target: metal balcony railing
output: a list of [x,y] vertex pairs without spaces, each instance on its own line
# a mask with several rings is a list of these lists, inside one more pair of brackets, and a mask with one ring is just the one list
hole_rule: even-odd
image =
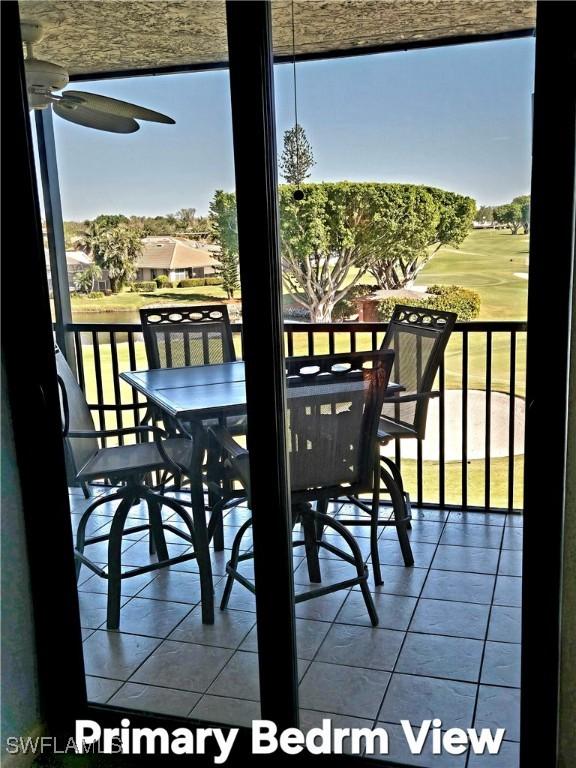
[[[426,441],[397,441],[391,452],[401,469],[414,503],[420,506],[485,511],[520,511],[522,507],[524,392],[526,322],[470,322],[456,324],[435,384],[442,395],[429,410]],[[78,377],[99,428],[123,427],[140,420],[145,410],[145,400],[119,379],[119,372],[147,367],[140,324],[71,323],[65,328],[74,338]],[[354,351],[379,348],[386,329],[386,323],[349,323],[315,324],[286,323],[284,327],[286,356]],[[233,333],[237,356],[242,357],[241,324],[233,324]]]

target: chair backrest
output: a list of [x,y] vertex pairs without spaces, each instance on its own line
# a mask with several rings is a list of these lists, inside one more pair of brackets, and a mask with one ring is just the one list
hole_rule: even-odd
[[[79,431],[95,431],[93,419],[85,397],[73,373],[60,350],[56,346],[55,351],[58,380],[60,392],[61,409],[64,433]],[[99,444],[96,437],[88,437],[84,438],[65,438],[65,447],[68,479],[71,484],[78,472],[85,464],[99,449]]]
[[201,306],[154,308],[140,309],[140,315],[149,368],[168,368],[232,362],[236,359],[234,349],[228,311],[226,305],[205,305]]
[[[457,317],[456,313],[440,311],[402,305],[397,305],[392,315],[381,349],[394,349],[395,356],[391,379],[404,387],[403,391],[399,393],[400,398],[430,393],[447,344]],[[412,430],[419,439],[424,439],[429,398],[425,396],[397,403],[383,403],[382,416]]]
[[287,416],[289,443],[289,457],[293,498],[309,499],[353,493],[371,489],[376,449],[378,420],[392,367],[394,352],[387,350],[327,355],[287,359]]

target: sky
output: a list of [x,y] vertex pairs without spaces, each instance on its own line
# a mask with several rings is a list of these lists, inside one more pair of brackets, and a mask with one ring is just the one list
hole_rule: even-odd
[[[531,100],[534,64],[534,38],[298,63],[298,121],[305,129],[317,161],[309,181],[343,180],[422,183],[472,196],[479,204],[501,204],[530,190]],[[174,127],[144,122],[136,134],[117,135],[77,126],[54,116],[63,213],[65,220],[83,220],[104,213],[162,215],[188,206],[205,215],[215,189],[234,190],[234,179],[229,81],[226,70],[210,72],[80,83],[69,87],[124,99],[168,114],[176,120]],[[277,65],[275,76],[277,134],[281,151],[283,132],[294,125],[292,65]]]

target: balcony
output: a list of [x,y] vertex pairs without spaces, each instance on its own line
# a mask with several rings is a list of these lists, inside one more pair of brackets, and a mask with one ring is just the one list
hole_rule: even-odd
[[[521,596],[523,375],[526,327],[524,323],[460,323],[453,334],[436,384],[444,396],[429,417],[427,439],[411,453],[399,444],[391,452],[401,466],[414,502],[411,540],[416,566],[404,568],[394,528],[383,528],[379,538],[384,585],[373,589],[380,625],[372,629],[357,586],[296,606],[302,728],[314,727],[328,716],[336,727],[385,727],[389,736],[389,757],[412,766],[514,766],[518,764]],[[242,725],[259,716],[255,602],[253,596],[237,583],[227,611],[217,611],[213,627],[201,624],[199,581],[195,560],[124,581],[120,632],[106,631],[106,582],[83,567],[78,584],[89,700],[130,709]],[[117,379],[120,371],[146,367],[139,325],[72,324],[66,328],[74,336],[78,376],[100,427],[128,426],[143,415],[146,403]],[[498,756],[438,756],[431,753],[430,739],[421,755],[410,754],[399,723],[404,718],[416,723],[439,716],[445,727],[506,727],[505,741]],[[357,323],[325,325],[285,325],[286,355],[378,348],[386,328],[383,324]],[[228,511],[224,519],[225,551],[211,554],[217,603],[221,596],[233,536],[249,513],[243,505]],[[124,542],[123,563],[128,567],[150,563],[147,535],[140,532]],[[323,551],[322,577],[325,584],[347,577],[347,565]],[[107,532],[113,509],[104,503],[94,514],[90,536]],[[306,564],[296,549],[294,579],[297,593],[309,588]],[[75,489],[70,496],[74,524],[88,502]],[[351,528],[369,564],[368,527]],[[87,546],[86,554],[97,563],[106,561],[105,543]],[[170,557],[185,553],[187,547],[175,536],[168,538]],[[335,502],[332,512],[345,518],[356,514],[350,503]],[[233,328],[237,353],[241,355],[241,325]],[[129,517],[144,518],[147,510],[134,507]]]

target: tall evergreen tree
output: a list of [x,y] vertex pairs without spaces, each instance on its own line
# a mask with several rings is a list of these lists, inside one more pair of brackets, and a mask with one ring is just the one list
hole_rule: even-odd
[[280,171],[285,180],[289,184],[299,185],[306,179],[310,177],[310,170],[315,164],[312,148],[306,136],[304,128],[297,124],[293,128],[284,132],[284,146],[280,161]]

